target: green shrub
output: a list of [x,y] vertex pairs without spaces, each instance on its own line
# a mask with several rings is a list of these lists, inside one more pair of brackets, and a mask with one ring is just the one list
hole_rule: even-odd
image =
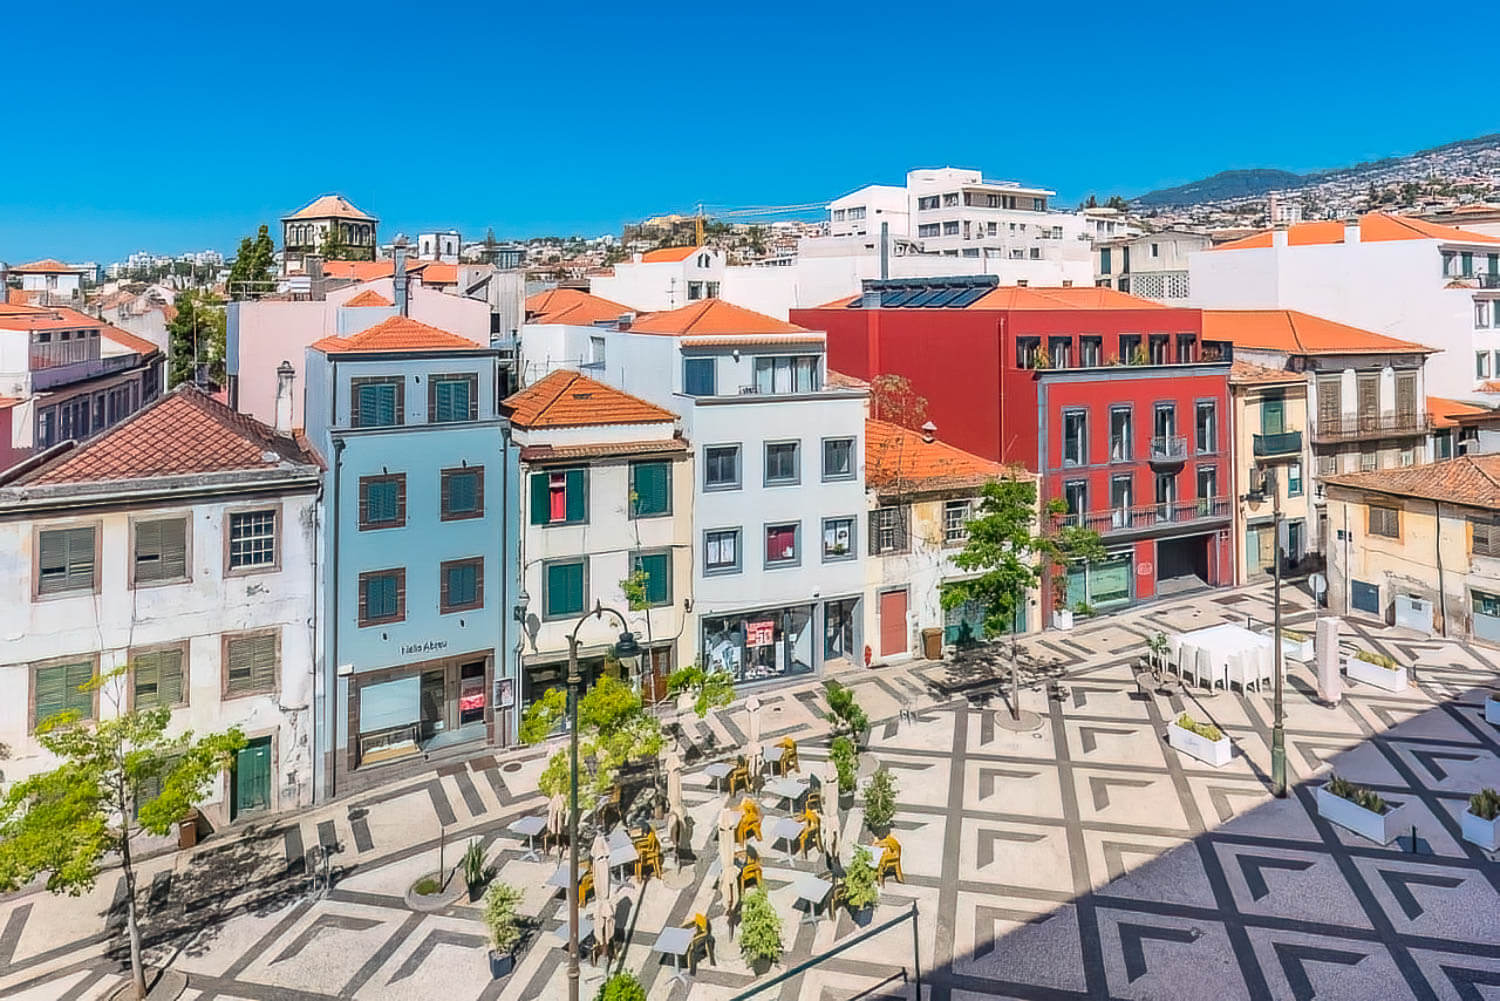
[[855,790],[857,782],[857,753],[853,740],[847,736],[838,736],[831,744],[830,755],[837,772],[840,793],[850,793]]
[[1296,630],[1283,627],[1281,631],[1283,638],[1298,643],[1304,643],[1310,638],[1309,634]]
[[744,896],[741,907],[740,944],[742,954],[747,961],[763,960],[775,963],[780,959],[784,948],[782,940],[782,920],[764,888],[758,887]]
[[1324,786],[1330,794],[1346,799],[1363,808],[1379,814],[1386,812],[1387,805],[1381,796],[1374,791],[1333,775]]
[[873,774],[867,782],[864,792],[864,818],[867,825],[877,831],[887,831],[895,814],[897,788],[894,776],[888,768],[881,766]]
[[503,882],[492,882],[484,896],[483,922],[489,935],[491,947],[496,953],[508,953],[514,949],[521,937],[521,927],[517,907],[523,897],[520,890]]
[[1500,793],[1491,788],[1487,788],[1471,796],[1469,803],[1469,811],[1481,819],[1488,821],[1495,820],[1500,814]]
[[1201,723],[1196,721],[1188,713],[1184,713],[1175,721],[1176,725],[1211,741],[1217,741],[1223,738],[1222,732],[1215,726],[1209,723]]
[[466,884],[470,887],[476,887],[480,885],[486,880],[488,873],[481,839],[475,838],[470,841],[463,856],[461,864],[465,876]]
[[723,670],[708,671],[700,664],[695,663],[678,669],[670,674],[667,680],[668,693],[675,697],[687,691],[694,696],[694,711],[699,718],[705,717],[710,708],[719,708],[729,705],[735,696],[733,675]]
[[633,974],[626,972],[616,974],[603,983],[596,995],[595,1001],[646,1001],[646,992]]
[[869,727],[868,717],[857,701],[853,690],[833,680],[825,682],[825,696],[830,709],[827,719],[832,726],[835,733],[844,733],[856,738]]
[[1399,666],[1395,660],[1389,656],[1368,651],[1360,650],[1355,652],[1355,657],[1361,661],[1393,671],[1398,670]]
[[878,901],[879,893],[873,856],[868,846],[861,844],[856,847],[850,864],[845,872],[845,903],[850,911],[858,911],[872,906]]
[[436,879],[432,877],[424,877],[416,883],[413,889],[418,895],[429,896],[440,893],[442,889],[441,883]]

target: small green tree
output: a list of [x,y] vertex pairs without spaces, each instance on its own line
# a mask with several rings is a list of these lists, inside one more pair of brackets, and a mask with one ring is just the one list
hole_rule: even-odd
[[835,733],[847,734],[857,740],[869,726],[868,717],[858,702],[853,689],[834,680],[828,680],[825,684],[825,696],[830,710],[826,717]]
[[744,896],[741,907],[740,944],[742,954],[747,961],[763,960],[774,963],[780,959],[784,949],[782,938],[782,920],[764,888],[759,886]]
[[483,918],[492,950],[497,953],[510,953],[521,939],[521,925],[517,909],[522,899],[522,893],[519,889],[504,882],[496,881],[490,884],[484,895]]
[[241,299],[270,291],[275,264],[275,248],[267,226],[262,224],[254,238],[243,237],[229,271],[228,284],[231,297]]
[[[597,796],[605,794],[614,783],[619,768],[628,762],[655,759],[660,753],[664,740],[660,723],[645,710],[640,694],[622,679],[602,675],[578,701],[581,785]],[[523,712],[519,736],[524,744],[540,743],[555,733],[566,718],[567,695],[564,689],[552,688]],[[538,788],[548,796],[566,790],[570,772],[568,749],[560,749],[552,756],[539,779]]]
[[857,750],[853,741],[850,737],[841,734],[833,740],[829,751],[837,773],[840,793],[851,793],[855,790],[857,781]]
[[196,380],[196,366],[202,368],[209,382],[221,386],[225,379],[226,339],[226,320],[223,302],[209,290],[190,290],[179,293],[175,300],[176,313],[168,323],[170,351],[169,387]]
[[246,739],[237,728],[195,739],[191,732],[167,736],[172,710],[161,706],[120,712],[125,668],[119,668],[82,687],[100,692],[117,711],[96,721],[84,721],[74,709],[42,720],[36,727],[37,740],[61,762],[55,769],[16,781],[0,806],[0,890],[13,891],[46,872],[48,891],[77,896],[93,887],[105,855],[118,855],[125,886],[126,929],[135,998],[146,997],[133,845],[142,834],[164,836],[207,796],[212,780],[231,765]]
[[594,1001],[646,1001],[647,997],[646,992],[634,975],[628,972],[620,972],[611,977],[602,984]]
[[897,786],[893,773],[886,767],[882,765],[871,776],[866,785],[864,793],[865,812],[864,817],[866,824],[872,829],[879,832],[887,832],[895,815]]
[[319,248],[319,255],[325,260],[345,260],[348,255],[348,248],[344,240],[338,224],[334,223],[330,225],[323,235]]
[[706,670],[700,662],[677,669],[668,677],[667,684],[669,694],[674,697],[684,692],[692,693],[695,697],[694,710],[700,718],[705,717],[709,709],[727,706],[735,699],[734,676],[726,670]]
[[879,892],[873,856],[868,846],[859,843],[855,849],[851,862],[845,873],[845,902],[850,911],[857,911],[872,906],[878,901]]

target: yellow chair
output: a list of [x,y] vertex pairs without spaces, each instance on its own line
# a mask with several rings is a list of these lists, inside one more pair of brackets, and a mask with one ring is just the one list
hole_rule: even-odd
[[811,788],[805,793],[803,802],[805,809],[821,812],[823,808],[820,790]]
[[791,737],[785,737],[776,745],[784,750],[780,762],[780,769],[782,776],[791,771],[801,772],[796,743]]
[[750,791],[750,774],[748,764],[742,755],[729,773],[726,781],[728,795],[733,795],[737,787]]
[[832,918],[836,913],[838,907],[845,905],[847,898],[847,890],[844,880],[829,873],[824,877],[831,882],[831,888],[827,904],[827,915]]
[[763,840],[762,829],[762,815],[759,805],[753,800],[747,798],[742,801],[740,808],[742,816],[736,826],[735,835],[736,843],[744,843],[747,837],[752,833],[757,840]]
[[877,875],[883,887],[887,875],[894,875],[898,881],[904,883],[904,875],[901,864],[901,845],[892,835],[875,842],[883,850],[877,866]]
[[709,920],[704,913],[696,913],[692,921],[683,926],[692,929],[694,933],[687,954],[687,960],[690,972],[695,974],[697,957],[701,950],[711,964],[717,964],[714,955],[714,945]]
[[763,875],[761,863],[758,859],[750,858],[740,867],[738,875],[738,886],[742,898],[746,885],[751,881],[763,886]]
[[584,904],[589,894],[593,891],[594,879],[591,868],[584,871],[579,878],[578,887],[578,903],[580,907]]
[[660,842],[654,831],[648,828],[646,835],[633,839],[637,854],[635,866],[635,878],[641,881],[643,872],[647,870],[653,870],[657,878],[662,877],[661,850]]
[[819,814],[810,809],[806,809],[797,818],[804,826],[798,840],[798,853],[804,857],[810,844],[823,851],[823,840],[821,832],[821,819]]

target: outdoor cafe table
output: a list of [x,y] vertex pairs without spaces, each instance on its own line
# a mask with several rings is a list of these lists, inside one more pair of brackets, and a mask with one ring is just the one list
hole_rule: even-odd
[[[568,892],[569,888],[569,866],[561,863],[546,880],[544,885]],[[586,870],[584,865],[580,862],[580,875]]]
[[692,945],[694,929],[681,927],[670,927],[660,931],[652,948],[657,952],[674,957],[678,964],[673,979],[679,980],[685,987],[690,982],[686,969],[686,956]]
[[[594,923],[591,917],[580,914],[579,921],[579,930],[578,937],[580,946],[594,934]],[[560,940],[559,946],[565,948],[569,945],[569,923],[565,921],[551,933]]]
[[725,781],[734,767],[727,762],[716,762],[708,765],[702,770],[713,782],[722,791]]
[[528,850],[523,856],[523,860],[541,861],[535,847],[535,837],[542,833],[546,828],[546,822],[545,818],[534,816],[528,816],[517,819],[507,826],[507,830],[511,833],[528,839]]
[[611,871],[636,862],[639,856],[632,840],[628,832],[623,830],[616,830],[605,839],[609,849],[609,864]]
[[786,749],[778,744],[764,750],[762,757],[765,762],[768,766],[772,766],[773,771],[778,771]]
[[804,923],[817,924],[817,913],[832,887],[831,883],[811,873],[800,873],[791,885],[798,900],[808,902],[807,916],[802,919]]
[[778,817],[770,823],[768,832],[769,842],[774,845],[777,840],[785,840],[787,844],[786,857],[789,864],[792,860],[795,847],[795,839],[800,836],[805,825],[800,821],[790,817]]
[[809,785],[806,780],[783,777],[766,784],[765,789],[782,799],[791,801],[794,805],[797,800],[806,793]]

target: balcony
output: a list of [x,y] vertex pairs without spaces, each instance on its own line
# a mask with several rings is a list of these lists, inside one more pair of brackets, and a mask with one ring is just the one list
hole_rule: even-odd
[[1133,534],[1142,536],[1185,527],[1206,527],[1227,521],[1231,513],[1230,499],[1221,497],[1141,505],[1065,516],[1062,522],[1090,529],[1107,538]]
[[1156,435],[1151,439],[1149,459],[1153,465],[1180,465],[1184,463],[1188,453],[1186,437],[1179,435]]
[[1489,273],[1485,273],[1476,276],[1479,289],[1490,290],[1500,289],[1500,274]]
[[1337,417],[1319,416],[1311,433],[1312,442],[1327,443],[1399,436],[1425,435],[1432,427],[1431,416],[1426,412],[1411,412],[1374,415],[1341,415]]
[[1256,458],[1263,458],[1299,455],[1302,450],[1302,434],[1299,430],[1281,433],[1253,435],[1253,453]]

